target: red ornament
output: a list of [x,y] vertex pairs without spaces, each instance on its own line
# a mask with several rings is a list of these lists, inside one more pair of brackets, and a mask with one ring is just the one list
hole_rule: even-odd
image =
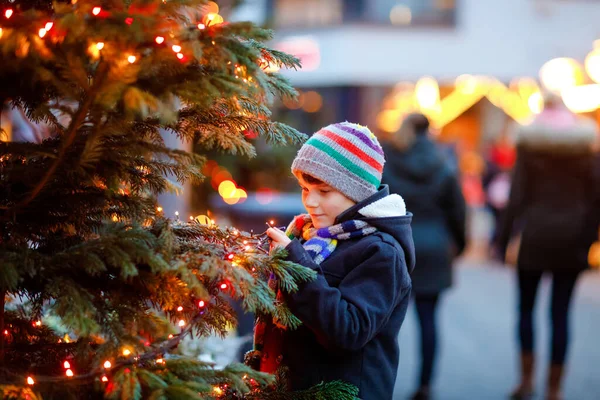
[[125,23],[129,25],[131,25],[133,23],[134,19],[131,17],[129,17],[125,19]]

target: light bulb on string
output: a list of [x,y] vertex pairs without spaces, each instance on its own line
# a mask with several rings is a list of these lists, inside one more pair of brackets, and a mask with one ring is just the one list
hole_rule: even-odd
[[198,304],[199,308],[201,308],[205,307],[205,302],[202,300],[200,300]]
[[128,59],[129,63],[133,63],[131,64],[135,63],[135,62],[137,58],[137,57],[133,55],[129,55],[131,56],[128,56]]
[[30,376],[28,376],[26,380],[27,384],[30,385],[34,385],[35,383],[34,379]]
[[4,14],[5,16],[5,18],[9,19],[13,14],[13,10],[11,9],[7,9]]
[[197,26],[199,30],[204,30],[206,28],[205,24],[201,23],[200,22]]
[[230,260],[233,260],[234,256],[234,254],[232,253],[230,254],[229,254],[227,258]]
[[129,356],[131,353],[132,352],[128,349],[124,349],[122,352],[123,356]]
[[66,372],[66,376],[69,377],[73,377],[74,375],[73,371],[71,369],[67,369]]
[[179,53],[181,50],[182,49],[181,46],[177,45],[173,45],[172,48],[172,49],[175,53]]
[[155,39],[155,42],[158,44],[162,44],[164,42],[165,38],[161,36],[157,36]]
[[177,57],[180,61],[181,60],[184,58],[184,55],[181,53],[177,53]]
[[186,323],[185,322],[184,320],[180,320],[178,323],[179,328],[180,327],[184,327]]
[[102,7],[94,7],[92,11],[92,14],[96,16],[98,16],[100,13],[102,9],[100,8]]
[[178,313],[179,312],[183,311],[183,307],[181,306],[180,305],[177,309]]
[[220,286],[221,289],[223,290],[227,289],[227,285],[226,283],[222,283]]
[[70,369],[71,367],[69,361],[64,361],[63,365],[64,369]]
[[165,361],[161,358],[158,358],[156,361],[157,364],[163,364],[164,362]]
[[100,42],[96,43],[96,46],[98,50],[102,50],[104,48],[104,44],[103,42]]
[[106,360],[103,365],[104,368],[106,369],[110,369],[112,366],[111,362],[108,360]]
[[162,213],[163,209],[163,208],[159,206],[156,208],[157,212]]
[[173,334],[169,334],[168,337],[168,339],[171,339],[175,336]]
[[43,38],[46,34],[47,33],[46,29],[43,28],[39,30],[38,35],[41,37],[39,38]]
[[47,32],[48,31],[53,27],[53,23],[51,22],[47,22],[45,25],[44,30],[45,28]]
[[108,378],[106,376],[102,376],[101,381],[105,383],[108,382]]

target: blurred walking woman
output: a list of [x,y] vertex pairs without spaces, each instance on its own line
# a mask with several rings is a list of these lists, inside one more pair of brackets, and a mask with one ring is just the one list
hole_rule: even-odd
[[499,253],[503,255],[511,237],[518,231],[522,237],[517,262],[518,286],[518,332],[520,348],[521,379],[510,398],[525,399],[532,396],[534,384],[534,346],[533,311],[537,291],[542,275],[546,272],[552,274],[552,295],[550,312],[552,325],[551,356],[546,391],[546,400],[561,400],[561,386],[567,350],[569,305],[578,276],[588,266],[587,257],[589,247],[597,236],[598,219],[593,206],[596,197],[597,183],[594,177],[592,146],[596,138],[596,124],[592,121],[574,115],[564,105],[559,97],[548,95],[545,100],[545,109],[530,125],[518,127],[517,136],[517,157],[510,197],[503,224],[498,236]]
[[405,201],[407,209],[413,213],[412,228],[416,254],[416,265],[411,277],[416,308],[420,324],[421,338],[421,371],[417,390],[413,397],[414,400],[424,400],[429,398],[430,386],[436,353],[436,332],[435,315],[441,292],[452,285],[452,260],[465,248],[465,203],[455,171],[448,159],[433,141],[428,138],[429,122],[423,114],[413,114],[406,117],[400,129],[383,148],[387,159],[383,174],[383,183],[388,184],[392,192],[401,194]]

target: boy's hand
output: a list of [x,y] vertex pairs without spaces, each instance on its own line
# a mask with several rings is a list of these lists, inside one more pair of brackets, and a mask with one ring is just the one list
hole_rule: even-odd
[[287,246],[291,241],[284,232],[276,228],[269,228],[266,232],[267,236],[271,239],[271,250],[277,247],[281,247],[283,248]]

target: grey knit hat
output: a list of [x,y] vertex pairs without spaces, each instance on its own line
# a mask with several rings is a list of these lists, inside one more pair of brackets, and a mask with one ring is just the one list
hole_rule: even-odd
[[326,183],[354,201],[359,202],[367,198],[377,192],[381,183],[382,172],[385,161],[384,153],[375,135],[365,126],[347,122],[340,122],[323,128],[317,132],[302,146],[292,164],[292,172],[297,178],[301,172],[312,176]]

